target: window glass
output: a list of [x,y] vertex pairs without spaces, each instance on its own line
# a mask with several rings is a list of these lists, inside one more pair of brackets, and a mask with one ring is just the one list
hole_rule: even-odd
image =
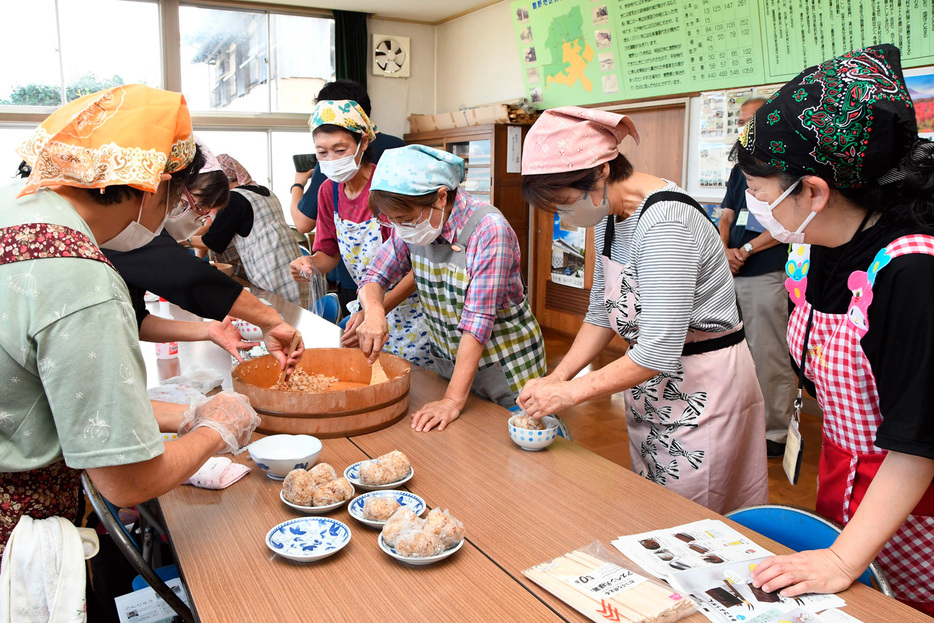
[[[0,56],[3,60],[3,70],[0,74],[0,105],[39,106],[61,106],[61,79],[56,37],[54,0],[31,0],[27,2],[12,2],[4,4],[3,17],[0,21]],[[6,175],[6,170],[0,170],[0,180]],[[25,24],[34,25],[26,29]]]
[[307,129],[303,131],[274,131],[271,136],[272,142],[272,188],[282,204],[285,215],[286,221],[293,224],[289,208],[291,197],[291,186],[295,181],[295,168],[292,156],[298,154],[313,154],[315,150],[311,134]]
[[257,12],[209,9],[182,5],[179,12],[179,26],[181,42],[182,90],[192,110],[212,110],[230,112],[267,112],[269,108],[266,14]]
[[0,126],[0,186],[4,185],[14,178],[18,167],[22,159],[15,151],[34,131],[34,126],[16,126],[6,127]]
[[256,183],[268,187],[270,183],[268,165],[268,152],[267,131],[248,131],[202,130],[195,127],[195,133],[208,147],[216,155],[225,153],[233,157],[243,165]]
[[272,69],[273,112],[293,112],[310,113],[319,90],[327,82],[335,80],[334,41],[334,20],[330,19],[282,15],[270,15],[271,23],[272,55],[270,61]]

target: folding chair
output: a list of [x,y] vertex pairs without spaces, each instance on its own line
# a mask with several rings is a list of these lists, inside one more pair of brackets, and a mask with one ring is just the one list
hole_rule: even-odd
[[[152,538],[152,530],[143,530],[143,544],[140,548],[118,516],[118,509],[102,496],[86,473],[82,473],[81,480],[84,491],[101,522],[108,531],[117,547],[135,570],[176,613],[178,618],[187,623],[195,623],[195,618],[191,610],[157,573],[151,564]],[[146,522],[161,534],[166,533],[150,510],[143,503],[137,506],[140,513],[141,520]]]
[[[828,548],[843,529],[841,525],[814,512],[798,506],[777,504],[770,504],[747,507],[730,512],[726,517],[771,539],[797,551]],[[873,561],[868,568],[858,579],[861,583],[876,588],[889,597],[894,597],[890,584],[878,561]]]

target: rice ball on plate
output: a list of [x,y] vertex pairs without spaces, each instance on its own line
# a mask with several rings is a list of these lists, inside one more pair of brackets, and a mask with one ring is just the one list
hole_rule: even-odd
[[312,468],[309,472],[314,481],[316,486],[319,486],[337,479],[337,474],[334,468],[329,463],[319,463]]
[[368,497],[364,503],[363,510],[363,516],[367,519],[373,521],[386,521],[401,507],[400,503],[393,497]]
[[320,486],[314,491],[313,498],[313,506],[327,506],[341,502],[350,499],[353,495],[354,491],[352,486],[347,479],[343,478],[328,482]]
[[282,489],[284,499],[294,504],[301,506],[312,506],[316,486],[313,478],[310,473],[302,469],[296,469],[289,472],[283,481]]
[[443,545],[443,549],[447,549],[456,545],[464,539],[465,533],[465,529],[463,523],[458,519],[451,516],[449,511],[445,509],[443,512],[438,508],[434,508],[429,513],[426,518],[423,532],[437,536],[441,541]]
[[400,480],[410,473],[411,467],[411,463],[404,453],[394,450],[378,458],[379,463],[388,469],[390,473],[390,478],[389,482],[394,482]]
[[422,531],[409,531],[401,534],[397,539],[394,548],[399,555],[410,557],[425,557],[434,556],[441,553],[446,549],[443,542],[438,536]]
[[411,508],[402,507],[393,513],[382,529],[381,536],[387,545],[394,547],[397,539],[402,533],[412,531],[419,531],[422,525],[421,521]]

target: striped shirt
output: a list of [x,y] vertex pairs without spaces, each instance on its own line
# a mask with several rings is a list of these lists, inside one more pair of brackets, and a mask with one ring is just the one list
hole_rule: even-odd
[[[628,351],[629,357],[640,366],[662,372],[672,372],[676,370],[688,329],[715,333],[728,331],[740,323],[732,277],[718,232],[705,215],[692,205],[667,201],[656,203],[642,218],[643,200],[633,216],[615,224],[615,235],[610,259],[621,264],[632,263],[641,301],[638,341]],[[601,260],[606,220],[595,226],[596,261],[589,308],[584,322],[611,329],[605,303],[603,266]],[[668,182],[660,191],[685,192],[672,182]]]
[[[458,331],[471,333],[483,346],[489,339],[499,310],[513,308],[525,300],[525,288],[521,278],[519,245],[515,232],[507,221],[498,214],[487,214],[478,223],[465,248],[466,267],[470,281],[458,327]],[[369,265],[367,272],[359,286],[375,281],[386,291],[412,269],[408,245],[393,231],[392,235],[381,247]],[[431,244],[455,242],[470,215],[484,203],[458,187],[451,215],[442,227],[441,236]],[[420,297],[432,297],[431,291],[418,293]]]

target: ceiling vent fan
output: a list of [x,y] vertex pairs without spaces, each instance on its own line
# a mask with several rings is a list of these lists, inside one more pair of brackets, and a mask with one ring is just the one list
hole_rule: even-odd
[[410,39],[404,36],[373,34],[372,59],[372,73],[377,76],[401,78],[410,77]]

